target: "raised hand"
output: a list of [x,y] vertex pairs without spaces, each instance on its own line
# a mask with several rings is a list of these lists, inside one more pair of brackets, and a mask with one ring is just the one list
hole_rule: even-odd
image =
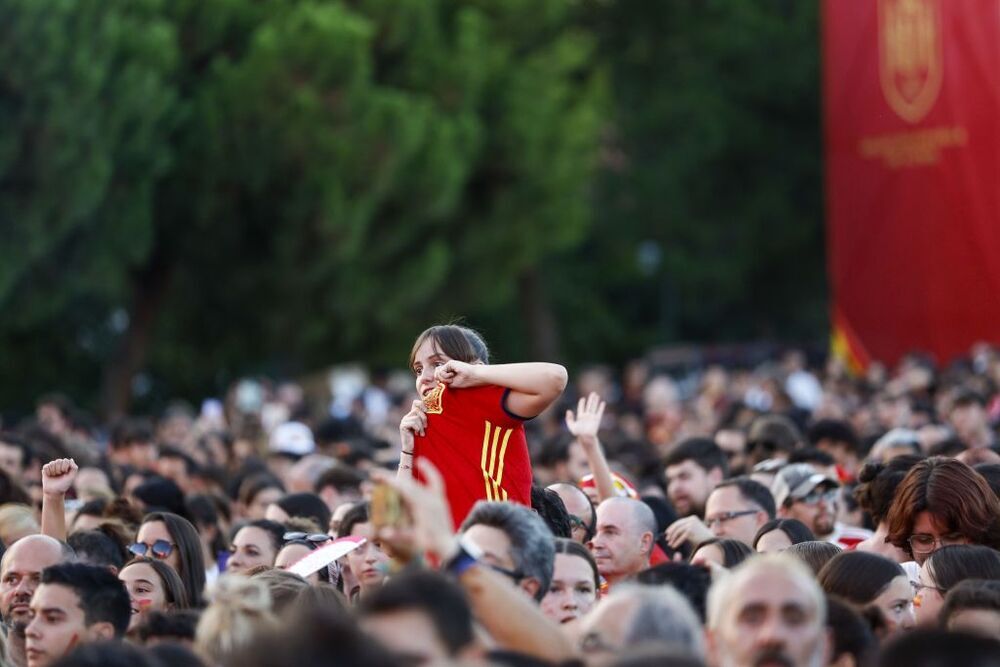
[[421,484],[411,478],[394,478],[385,470],[373,470],[371,476],[376,482],[388,484],[397,489],[412,520],[412,525],[404,527],[387,527],[379,530],[379,538],[401,553],[411,553],[430,552],[441,558],[448,556],[455,542],[452,526],[451,512],[446,499],[444,480],[435,466],[425,458],[415,463],[427,483]]
[[471,364],[455,360],[450,360],[435,369],[435,377],[438,381],[455,388],[465,388],[479,386],[483,384],[477,371],[481,368],[481,364]]
[[567,409],[566,418],[567,429],[585,446],[597,442],[601,422],[606,404],[596,392],[591,392],[587,398],[580,398],[577,413]]
[[678,549],[686,542],[696,545],[708,539],[715,537],[714,533],[695,515],[679,518],[669,526],[665,532],[666,541],[671,548]]
[[42,486],[43,494],[53,496],[65,495],[72,486],[78,473],[78,467],[73,459],[56,459],[42,466]]

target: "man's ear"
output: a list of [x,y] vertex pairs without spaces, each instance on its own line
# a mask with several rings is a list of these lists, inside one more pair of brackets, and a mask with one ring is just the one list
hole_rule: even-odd
[[712,483],[713,488],[717,486],[724,479],[724,475],[722,470],[719,466],[709,471],[707,476],[708,480]]
[[103,641],[115,639],[115,633],[114,626],[109,622],[101,621],[93,624],[87,627],[87,633],[89,636],[91,641]]
[[540,582],[536,579],[532,577],[525,577],[519,581],[518,586],[524,591],[533,599],[535,599],[538,591],[540,590]]
[[643,533],[641,539],[641,553],[648,556],[651,552],[653,547],[654,541],[654,537],[653,532],[648,532]]

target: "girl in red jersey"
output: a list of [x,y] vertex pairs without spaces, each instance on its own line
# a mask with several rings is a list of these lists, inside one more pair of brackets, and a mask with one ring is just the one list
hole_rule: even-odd
[[478,332],[456,325],[439,325],[427,329],[416,339],[410,357],[410,365],[416,376],[416,388],[420,397],[400,423],[402,449],[398,475],[412,475],[414,460],[424,457],[432,461],[443,475],[455,525],[459,525],[477,500],[511,501],[530,506],[531,466],[522,423],[538,415],[556,400],[566,386],[568,372],[558,364],[540,362],[488,365],[488,349]]

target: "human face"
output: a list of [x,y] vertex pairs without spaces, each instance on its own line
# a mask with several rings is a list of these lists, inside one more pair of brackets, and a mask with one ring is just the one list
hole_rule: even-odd
[[450,656],[447,647],[438,635],[437,629],[431,619],[423,612],[415,609],[411,609],[366,615],[360,621],[362,628],[390,650],[399,660],[400,664],[417,665],[441,665],[450,664]]
[[922,565],[932,553],[942,546],[958,544],[969,544],[973,541],[959,532],[951,530],[942,522],[930,512],[925,511],[917,514],[909,540],[914,560]]
[[767,514],[754,504],[743,497],[738,488],[731,486],[718,488],[711,493],[706,504],[705,513],[705,523],[717,537],[725,537],[739,540],[750,546],[757,531],[762,524],[767,521]]
[[258,566],[273,566],[276,558],[277,552],[270,533],[264,529],[253,526],[246,526],[238,531],[234,538],[231,548],[231,554],[227,566],[227,571],[242,574]]
[[788,517],[797,519],[810,528],[817,539],[821,540],[833,533],[835,526],[838,505],[837,501],[838,489],[821,486],[803,498],[793,500],[791,505],[783,508],[783,515]]
[[589,563],[579,556],[565,553],[556,553],[552,581],[548,592],[541,602],[541,610],[545,615],[559,623],[566,623],[587,614],[596,602],[596,592],[593,571]]
[[[291,544],[284,547],[279,551],[274,564],[275,567],[282,570],[287,569],[292,565],[312,551],[308,546],[300,544]],[[316,572],[305,578],[313,585],[320,583],[319,573]]]
[[719,625],[710,631],[710,640],[718,667],[781,665],[787,667],[818,667],[824,664],[826,649],[826,635],[820,620],[818,602],[799,578],[777,569],[759,571],[756,576],[745,578],[737,584],[730,598],[730,604],[723,610]]
[[587,527],[593,522],[593,507],[583,492],[569,484],[556,484],[549,488],[557,493],[563,501],[571,520],[571,538],[575,541],[584,544],[587,532]]
[[14,545],[8,550],[3,559],[3,570],[0,574],[0,611],[5,622],[10,626],[24,628],[30,619],[30,602],[39,584],[41,571],[62,561],[61,547],[55,541],[39,537],[28,537]]
[[789,548],[792,544],[791,540],[783,530],[775,529],[766,533],[758,540],[756,549],[757,553],[771,553],[782,552]]
[[914,599],[914,605],[916,612],[916,623],[922,626],[937,626],[940,612],[946,592],[939,587],[929,562],[925,560],[920,569]]
[[887,624],[887,629],[889,633],[912,628],[916,624],[913,601],[913,588],[907,576],[901,575],[892,580],[887,588],[874,600],[874,604],[880,611]]
[[438,381],[435,377],[436,369],[452,359],[442,352],[436,340],[428,336],[415,351],[412,369],[416,377],[416,390],[421,397],[425,396],[437,386]]
[[165,588],[161,579],[150,564],[140,562],[125,566],[119,574],[119,578],[125,586],[129,594],[132,614],[129,625],[129,631],[133,630],[141,623],[145,613],[152,611],[163,611],[170,608]]
[[268,507],[279,500],[284,496],[284,492],[280,488],[274,487],[268,487],[258,492],[254,497],[247,507],[246,515],[248,520],[254,521],[265,518]]
[[736,474],[731,471],[737,470],[741,470],[745,467],[746,461],[746,434],[740,430],[732,429],[722,429],[717,432],[715,436],[715,442],[725,453],[727,457],[731,474]]
[[45,667],[62,657],[80,643],[91,640],[92,631],[85,623],[84,613],[77,595],[71,588],[57,584],[42,584],[38,588],[31,602],[31,619],[26,629],[26,649],[27,667]]
[[588,546],[595,558],[601,575],[612,582],[640,571],[648,566],[649,549],[651,540],[644,541],[643,536],[632,517],[632,510],[625,503],[609,500],[598,505],[596,533]]
[[23,473],[23,453],[20,448],[0,442],[0,469],[6,472],[15,479],[19,479]]
[[947,630],[965,632],[1000,640],[1000,611],[988,609],[967,609],[953,612],[948,621]]
[[390,559],[381,549],[380,542],[374,539],[374,531],[370,522],[355,524],[352,528],[350,535],[365,538],[366,542],[356,549],[349,553],[347,557],[351,570],[361,587],[362,594],[380,586],[386,580],[386,570]]
[[[136,541],[142,543],[149,545],[153,544],[158,540],[164,540],[172,545],[175,545],[175,541],[168,531],[164,522],[160,521],[151,521],[141,525]],[[180,574],[180,558],[178,546],[174,546],[168,556],[162,560]]]
[[677,464],[666,467],[667,488],[667,494],[679,517],[691,515],[703,515],[705,503],[710,493],[718,482],[717,475],[712,475],[692,460],[687,460]]

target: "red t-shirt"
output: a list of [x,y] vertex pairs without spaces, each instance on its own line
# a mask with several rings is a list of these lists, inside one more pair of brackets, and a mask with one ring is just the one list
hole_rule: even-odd
[[[458,528],[477,500],[516,502],[530,507],[532,473],[522,419],[508,412],[504,406],[508,389],[493,385],[455,390],[439,383],[438,388],[425,397],[428,423],[425,436],[414,436],[414,460],[424,456],[439,469],[443,477],[454,524]],[[421,479],[419,472],[415,470],[416,479]]]

